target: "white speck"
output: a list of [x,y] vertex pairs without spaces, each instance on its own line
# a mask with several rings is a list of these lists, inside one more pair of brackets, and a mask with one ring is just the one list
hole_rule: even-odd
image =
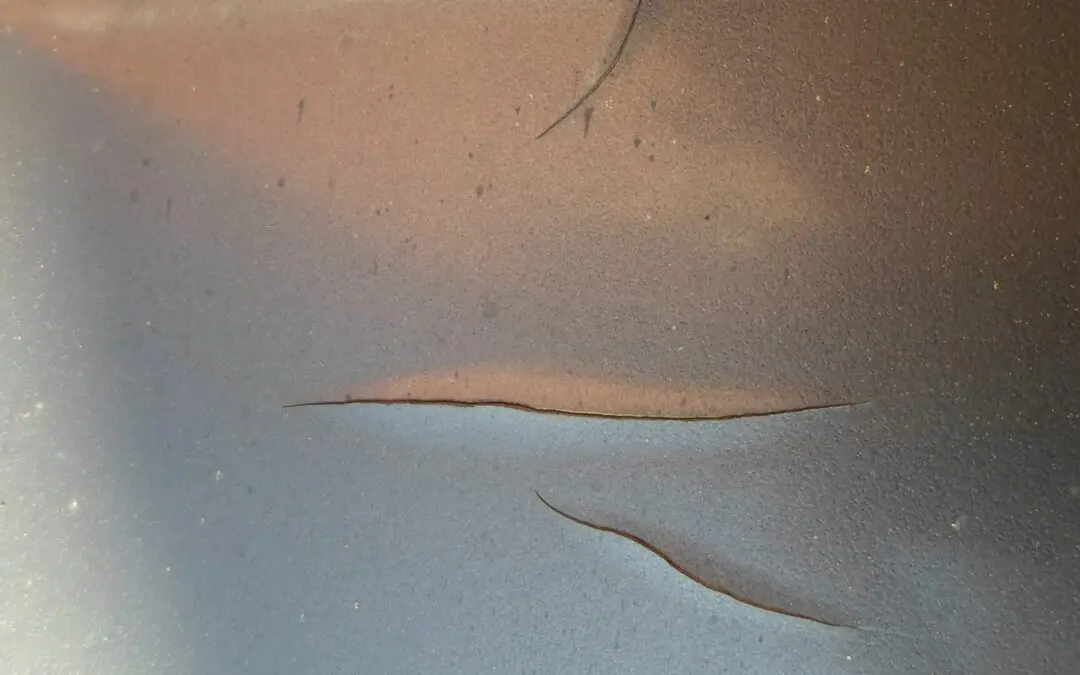
[[871,169],[872,168],[868,165],[867,164],[864,168],[864,172],[863,170],[864,175],[868,175],[870,173]]
[[76,498],[72,498],[68,505],[68,510],[72,513],[74,513],[78,510],[79,506],[78,500]]
[[951,524],[952,529],[958,533],[966,524],[968,520],[967,516],[961,513]]
[[32,410],[22,412],[17,415],[21,419],[27,419],[33,416],[39,415],[43,412],[44,408],[44,404],[41,402],[36,402],[33,406]]
[[214,475],[215,481],[220,481],[223,479],[224,475],[223,471],[219,469],[217,470],[216,470]]
[[1000,285],[998,280],[993,280],[993,288],[995,291],[1000,289]]
[[816,101],[818,102],[822,102],[823,99],[821,95],[819,94],[815,96]]

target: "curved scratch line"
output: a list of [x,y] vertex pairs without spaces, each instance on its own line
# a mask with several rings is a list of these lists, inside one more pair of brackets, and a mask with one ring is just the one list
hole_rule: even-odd
[[565,519],[596,531],[613,534],[628,540],[646,549],[660,558],[676,571],[700,585],[708,589],[748,606],[789,617],[803,620],[829,627],[857,630],[855,626],[832,622],[799,612],[785,609],[757,601],[721,585],[708,581],[688,570],[656,546],[634,534],[618,528],[597,524],[572,515],[556,507],[546,500],[538,491],[534,491],[538,499],[548,508]]
[[711,416],[629,414],[566,410],[532,405],[495,399],[481,399],[469,400],[433,398],[429,399],[405,398],[349,398],[341,400],[318,401],[297,403],[281,406],[286,409],[306,407],[360,405],[377,405],[384,406],[399,405],[465,407],[494,407],[532,413],[601,419],[613,419],[647,421],[719,422],[753,418],[762,418],[816,411],[855,407],[869,402],[862,401],[812,405],[776,410]]
[[539,140],[571,115],[594,93],[598,90],[601,85],[611,73],[620,59],[636,24],[643,0],[637,0],[629,25],[613,58],[603,73],[597,78],[589,89],[565,112],[548,127],[537,136],[535,140]]

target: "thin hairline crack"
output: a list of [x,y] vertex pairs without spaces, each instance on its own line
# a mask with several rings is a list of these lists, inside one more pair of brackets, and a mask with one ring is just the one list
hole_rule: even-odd
[[[612,59],[606,68],[587,90],[576,102],[537,136],[535,140],[540,140],[561,123],[573,114],[590,97],[595,93],[612,72],[620,60],[636,25],[644,0],[637,0],[628,25]],[[585,122],[588,123],[588,117]]]

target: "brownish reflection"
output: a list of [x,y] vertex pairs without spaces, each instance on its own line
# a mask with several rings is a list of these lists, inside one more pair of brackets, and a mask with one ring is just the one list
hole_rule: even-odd
[[[904,17],[873,11],[829,18],[832,2],[789,13],[762,3],[649,5],[616,71],[590,101],[590,133],[575,115],[539,143],[533,139],[598,73],[626,7],[620,3],[528,2],[318,2],[294,10],[285,2],[262,3],[257,10],[221,0],[188,4],[55,1],[12,4],[10,23],[34,44],[211,148],[273,193],[329,214],[318,227],[346,230],[361,238],[375,259],[392,259],[415,297],[430,297],[430,306],[479,308],[475,311],[424,310],[412,321],[434,335],[427,349],[452,355],[415,364],[418,372],[476,369],[471,388],[512,387],[498,396],[538,405],[573,407],[566,379],[580,382],[580,392],[617,388],[620,396],[667,406],[686,391],[703,413],[723,414],[777,395],[783,404],[806,401],[814,390],[831,400],[855,387],[870,395],[885,375],[902,380],[918,355],[942,310],[918,308],[912,298],[934,290],[934,274],[949,274],[964,245],[946,237],[945,217],[973,226],[972,188],[925,187],[948,170],[941,160],[901,163],[903,144],[938,139],[903,98],[922,76],[885,77],[903,67],[938,76],[945,71],[918,51],[896,52]],[[962,165],[983,189],[992,184],[970,161]],[[402,374],[436,388],[440,375]],[[359,386],[346,373],[327,390]],[[439,384],[438,395],[474,395],[456,388]],[[902,241],[896,228],[926,228]],[[953,139],[949,158],[966,148]]]

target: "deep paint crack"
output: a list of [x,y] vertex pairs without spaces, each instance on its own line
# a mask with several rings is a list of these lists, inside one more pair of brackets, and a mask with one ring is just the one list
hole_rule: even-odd
[[869,400],[802,406],[775,410],[718,415],[682,415],[615,413],[570,410],[538,406],[497,399],[462,399],[440,398],[427,399],[407,398],[347,398],[342,400],[315,401],[284,405],[285,409],[306,407],[359,405],[376,406],[432,406],[473,408],[482,407],[502,408],[524,412],[571,417],[641,421],[719,422],[771,417],[817,411],[835,410],[855,407],[867,404]]
[[750,607],[832,628],[859,630],[857,626],[833,622],[807,614],[782,608],[755,600],[720,584],[708,581],[687,569],[658,547],[639,536],[625,530],[592,522],[563,511],[546,500],[537,490],[536,497],[549,509],[560,516],[572,522],[596,531],[613,534],[641,546],[660,558],[677,572],[703,587]]
[[[306,402],[286,405],[282,408],[322,407],[356,405],[379,406],[427,406],[472,408],[479,407],[501,408],[524,412],[582,418],[664,422],[721,422],[796,414],[805,412],[835,410],[867,405],[871,400],[805,406],[768,411],[711,416],[690,416],[627,414],[578,411],[542,407],[501,400],[422,399],[408,398],[348,398],[343,400]],[[710,582],[692,573],[655,545],[639,536],[625,530],[592,522],[563,511],[546,500],[538,491],[534,491],[538,499],[554,513],[572,522],[599,532],[613,534],[637,544],[660,558],[676,571],[703,587],[740,603],[757,609],[835,629],[892,635],[915,640],[916,636],[909,633],[867,626],[838,623],[760,602],[721,585]]]

